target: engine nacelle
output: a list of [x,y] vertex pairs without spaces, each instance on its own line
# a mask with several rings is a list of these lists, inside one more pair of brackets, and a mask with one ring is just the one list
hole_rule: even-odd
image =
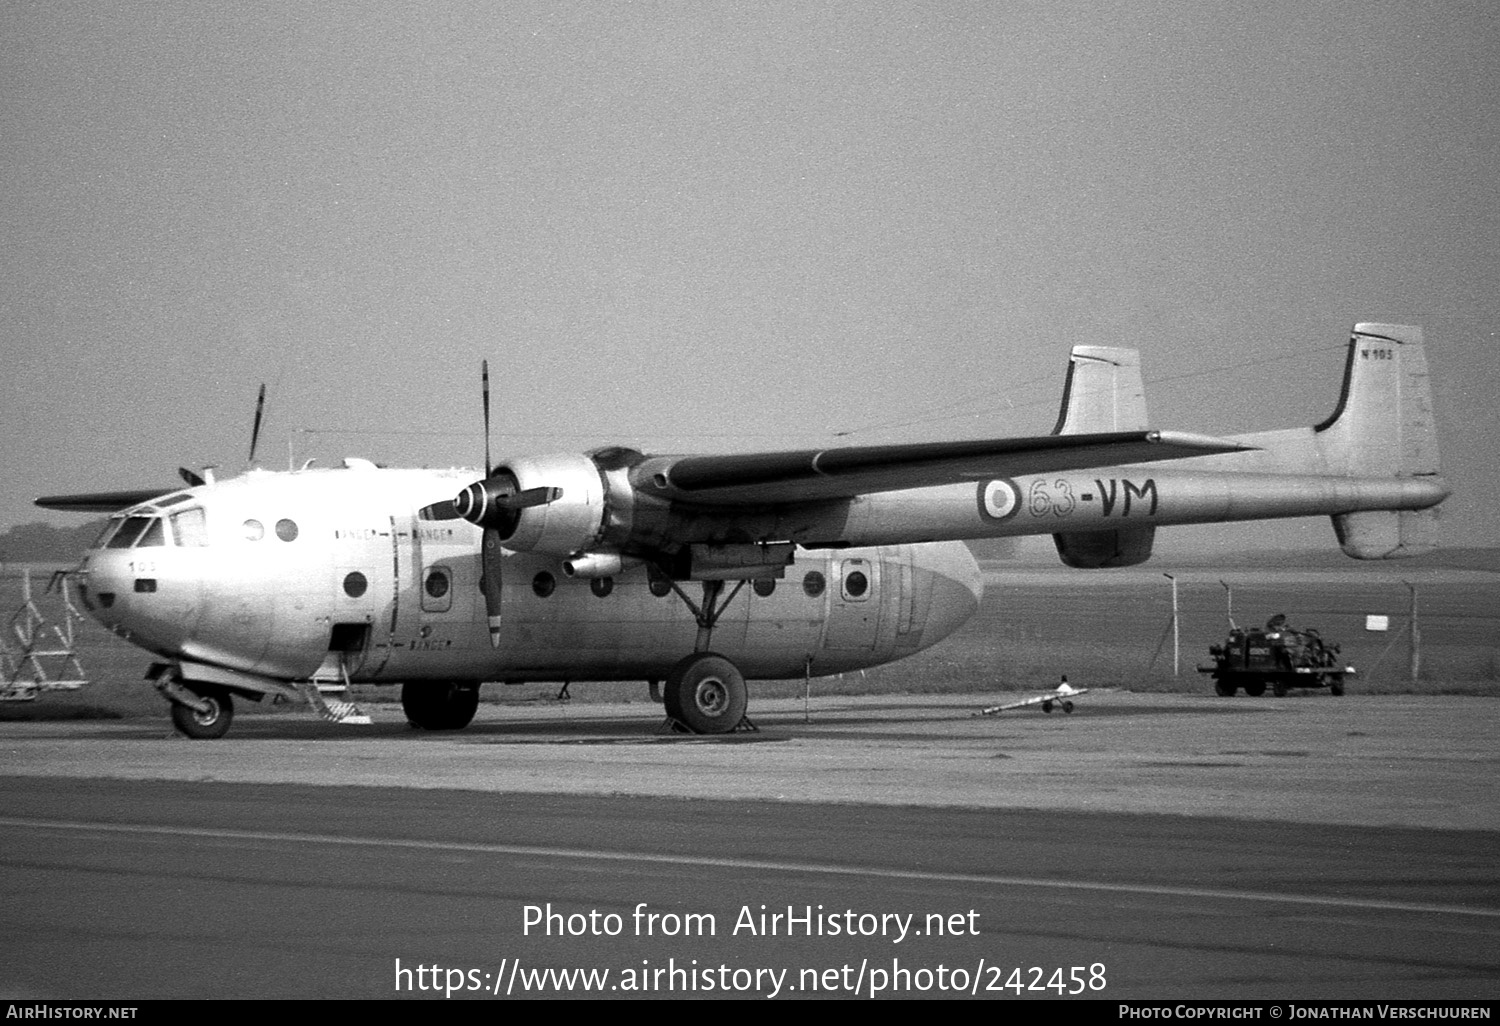
[[457,514],[482,527],[498,531],[501,542],[511,550],[565,556],[593,548],[602,535],[606,521],[606,487],[599,469],[587,455],[547,455],[513,460],[496,468],[489,478],[470,487],[453,501]]

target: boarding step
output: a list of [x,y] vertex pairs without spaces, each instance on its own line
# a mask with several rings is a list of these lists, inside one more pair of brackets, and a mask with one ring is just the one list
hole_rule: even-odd
[[[310,680],[299,685],[299,690],[320,717],[330,722],[348,725],[369,725],[373,723],[372,719],[352,701],[328,700],[324,698],[324,682]],[[342,692],[347,690],[346,686],[340,685],[337,690]]]

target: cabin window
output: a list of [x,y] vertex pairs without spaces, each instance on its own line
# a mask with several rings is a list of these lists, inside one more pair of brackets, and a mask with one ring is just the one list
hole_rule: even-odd
[[358,571],[352,571],[344,577],[343,588],[346,594],[352,598],[359,598],[366,592],[368,585],[367,577]]
[[298,528],[295,522],[289,519],[279,519],[275,526],[275,532],[278,538],[285,542],[290,542],[295,540],[298,536]]
[[203,507],[194,507],[172,515],[171,522],[177,545],[187,547],[202,547],[208,544],[205,513]]
[[253,519],[249,519],[243,522],[243,534],[245,539],[253,542],[261,540],[264,535],[264,527],[260,521]]
[[140,516],[132,516],[126,518],[120,528],[113,536],[108,543],[107,548],[118,549],[129,548],[138,540],[155,518]]
[[816,570],[811,570],[804,577],[803,586],[805,593],[810,597],[817,597],[823,594],[826,587],[826,581],[824,575]]
[[841,585],[842,597],[848,601],[863,601],[868,598],[871,590],[871,564],[862,558],[843,561],[841,568]]
[[752,581],[752,586],[755,594],[762,597],[769,597],[775,590],[777,581],[773,578],[758,578]]

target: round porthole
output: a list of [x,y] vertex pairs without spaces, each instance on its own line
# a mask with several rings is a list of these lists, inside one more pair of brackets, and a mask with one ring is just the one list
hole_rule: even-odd
[[343,582],[343,589],[350,598],[360,598],[366,591],[368,587],[367,578],[361,572],[353,571],[346,575]]
[[243,534],[246,540],[251,541],[258,541],[262,539],[264,535],[264,527],[260,521],[253,519],[247,519],[243,525]]
[[428,596],[434,599],[442,599],[449,590],[449,581],[447,573],[441,570],[434,570],[428,574],[424,587]]
[[820,571],[812,570],[805,575],[803,585],[805,593],[810,597],[818,597],[824,592],[826,585],[825,577]]
[[607,577],[595,578],[590,581],[590,588],[594,595],[600,598],[604,598],[612,592],[614,585],[613,577]]
[[867,576],[862,571],[853,571],[846,576],[844,586],[847,594],[852,597],[862,597],[868,591],[869,585]]
[[298,535],[298,528],[295,522],[289,519],[279,519],[275,526],[275,532],[278,538],[285,542],[290,542],[296,539]]
[[542,571],[535,575],[532,582],[533,591],[538,597],[545,598],[551,595],[555,589],[556,583],[555,577],[550,572]]
[[763,597],[769,597],[775,590],[777,581],[773,578],[757,578],[751,584],[756,595]]

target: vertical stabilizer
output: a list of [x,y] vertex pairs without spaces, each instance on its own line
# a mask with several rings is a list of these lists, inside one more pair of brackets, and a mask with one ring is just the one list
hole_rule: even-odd
[[1439,474],[1440,469],[1422,332],[1419,327],[1359,322],[1351,335],[1342,392],[1335,413],[1315,428],[1332,472],[1357,477],[1404,477]]
[[[1351,337],[1342,392],[1335,412],[1314,430],[1331,472],[1352,477],[1435,477],[1441,473],[1422,332],[1420,327],[1373,323],[1358,323]],[[1421,510],[1354,512],[1331,517],[1341,546],[1348,556],[1363,559],[1397,558],[1429,552],[1438,545],[1437,507]]]
[[1052,432],[1057,435],[1145,430],[1148,426],[1139,355],[1135,349],[1079,345],[1073,348],[1067,372],[1059,418]]
[[[1053,432],[1059,435],[1147,430],[1148,425],[1139,354],[1135,349],[1079,345],[1072,348],[1058,420]],[[1055,533],[1053,537],[1061,562],[1071,567],[1089,569],[1138,565],[1150,557],[1154,541],[1155,527],[1130,527],[1107,531]]]

